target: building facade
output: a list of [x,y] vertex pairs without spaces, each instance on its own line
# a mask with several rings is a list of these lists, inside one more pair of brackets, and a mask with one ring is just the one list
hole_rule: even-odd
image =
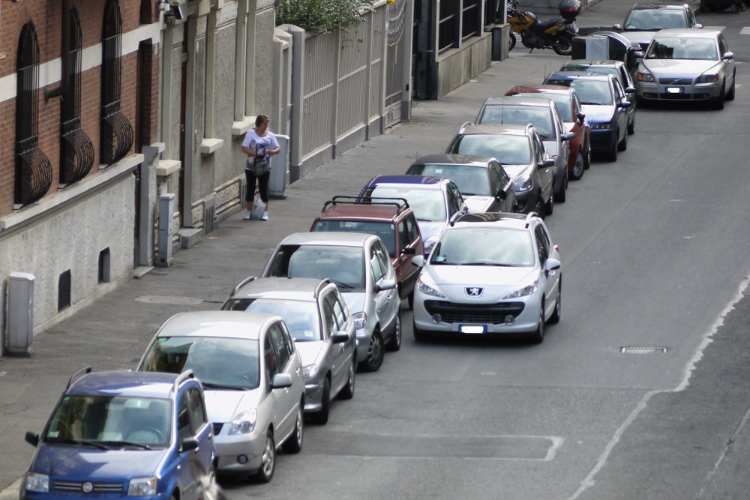
[[[5,283],[10,272],[27,272],[35,276],[34,303],[34,325],[37,330],[103,293],[132,275],[141,227],[137,200],[143,147],[152,143],[157,136],[158,78],[159,11],[156,4],[148,0],[26,0],[0,4],[0,282]],[[5,325],[4,313],[0,311],[0,324]]]

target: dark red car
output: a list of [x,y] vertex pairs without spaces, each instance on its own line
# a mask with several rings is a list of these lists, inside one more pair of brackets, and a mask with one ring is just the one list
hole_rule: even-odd
[[365,200],[359,197],[337,196],[325,203],[320,215],[312,224],[310,231],[324,231],[353,232],[377,235],[381,238],[390,255],[397,277],[399,294],[402,299],[408,298],[410,307],[412,302],[412,294],[420,268],[412,263],[413,255],[424,255],[423,240],[414,214],[406,199],[369,197]]
[[507,91],[506,96],[520,95],[526,97],[538,97],[542,94],[553,101],[561,119],[564,123],[566,130],[576,135],[570,142],[570,153],[568,163],[568,172],[571,179],[580,179],[583,175],[585,170],[590,167],[591,159],[590,137],[592,132],[585,120],[585,116],[581,112],[581,105],[573,89],[564,86],[554,85],[540,85],[536,86],[516,86]]

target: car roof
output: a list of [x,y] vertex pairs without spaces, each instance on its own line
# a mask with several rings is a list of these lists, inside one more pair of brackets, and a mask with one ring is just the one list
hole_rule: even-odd
[[486,99],[483,106],[498,105],[513,105],[530,106],[545,107],[549,108],[550,104],[548,99],[531,97],[509,96],[504,96],[502,97],[491,97]]
[[722,29],[720,28],[712,28],[708,27],[700,29],[692,28],[671,28],[658,31],[654,38],[654,39],[667,37],[668,36],[703,38],[715,38],[721,33]]
[[357,203],[358,204],[333,204],[326,207],[320,214],[319,219],[324,220],[332,220],[336,219],[345,220],[361,220],[391,222],[399,217],[406,209],[400,209],[394,205]]
[[623,61],[611,60],[572,60],[565,63],[564,67],[577,65],[586,66],[613,67],[617,67],[622,66],[625,64]]
[[521,85],[512,87],[508,92],[516,94],[523,93],[537,93],[541,94],[550,93],[570,94],[573,90],[568,87],[560,85],[548,84],[544,84],[540,85]]
[[464,215],[454,224],[453,228],[482,227],[498,228],[521,229],[527,229],[529,221],[536,217],[530,214],[509,213],[501,212],[490,212],[486,213],[476,213]]
[[526,136],[528,135],[528,131],[533,129],[533,126],[528,125],[514,124],[491,124],[468,124],[461,129],[459,133],[462,135],[505,135]]
[[460,154],[434,154],[421,157],[414,161],[413,165],[447,164],[465,165],[469,166],[486,167],[490,161],[494,159],[474,155]]
[[333,232],[322,231],[318,232],[305,232],[293,233],[282,240],[281,245],[323,245],[340,246],[361,247],[365,246],[367,241],[377,237],[370,234],[350,232]]
[[195,311],[176,314],[166,321],[158,331],[157,336],[162,337],[171,337],[175,336],[182,337],[192,336],[257,340],[265,325],[281,318],[274,316],[262,315],[240,311]]
[[73,381],[70,386],[65,392],[67,395],[86,396],[109,396],[169,398],[178,374],[173,373],[130,371],[120,370],[118,371],[109,371],[93,372],[82,375]]
[[282,300],[290,300],[310,302],[314,302],[318,292],[321,287],[331,283],[329,280],[324,280],[309,278],[297,278],[267,277],[265,278],[258,278],[248,282],[239,287],[232,295],[232,299],[243,298],[258,298]]
[[380,184],[419,184],[428,185],[439,184],[443,182],[440,178],[425,176],[401,175],[385,175],[372,178],[368,183],[368,188]]
[[684,10],[690,7],[685,4],[665,4],[647,3],[645,4],[637,4],[633,6],[631,10],[651,10],[655,9],[670,10]]
[[550,74],[547,78],[550,79],[568,79],[572,80],[579,79],[594,80],[603,81],[607,81],[614,78],[614,76],[609,74],[605,75],[592,74],[592,73],[584,71],[561,71]]

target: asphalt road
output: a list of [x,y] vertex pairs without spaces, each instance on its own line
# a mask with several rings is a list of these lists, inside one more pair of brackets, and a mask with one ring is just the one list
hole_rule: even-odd
[[[738,59],[737,98],[722,111],[681,108],[639,109],[635,134],[617,163],[596,162],[581,182],[571,183],[568,203],[557,207],[548,224],[562,251],[564,270],[563,322],[549,329],[544,344],[536,346],[514,343],[438,342],[416,345],[411,338],[410,313],[402,310],[405,340],[401,352],[388,355],[379,373],[360,375],[354,401],[335,403],[328,426],[307,428],[303,454],[280,456],[275,478],[269,486],[230,482],[224,484],[231,497],[296,498],[502,498],[506,499],[609,498],[693,498],[702,487],[687,479],[707,475],[723,453],[709,445],[703,461],[691,461],[689,451],[674,455],[664,453],[664,439],[633,439],[633,427],[641,436],[670,434],[671,443],[686,439],[698,431],[689,423],[707,412],[721,414],[724,405],[747,406],[747,400],[703,401],[680,408],[679,421],[686,424],[653,429],[664,420],[645,418],[655,410],[652,398],[685,387],[721,373],[722,357],[705,357],[691,379],[689,373],[706,337],[750,270],[747,257],[750,181],[746,147],[750,134],[750,70],[750,36],[740,36],[740,27],[750,24],[750,14],[701,16],[704,25],[727,25],[727,38]],[[499,93],[490,77],[480,77],[471,90],[451,96],[469,109],[484,97]],[[608,0],[579,21],[621,22],[622,2]],[[506,67],[535,58],[537,67],[552,69],[563,61],[548,54],[518,55]],[[451,138],[447,129],[427,130],[419,151],[433,143],[438,150]],[[739,485],[741,465],[719,468],[714,480]],[[681,490],[648,488],[656,469],[671,475],[660,484],[688,484]],[[622,346],[666,346],[667,353],[622,354]],[[712,482],[719,498],[744,498],[740,489],[724,489]],[[735,428],[736,420],[719,419],[713,424]],[[725,429],[713,438],[723,443]],[[630,443],[629,453],[622,454],[623,443]],[[501,63],[491,71],[504,71]]]

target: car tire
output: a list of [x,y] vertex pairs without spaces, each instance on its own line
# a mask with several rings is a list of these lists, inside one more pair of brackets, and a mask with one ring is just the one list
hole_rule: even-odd
[[558,292],[558,297],[555,304],[555,309],[552,315],[548,321],[549,324],[558,324],[561,318],[562,296],[562,280],[560,280]]
[[726,100],[728,101],[732,101],[735,99],[736,89],[736,70],[735,72],[735,76],[734,76],[732,85],[729,91],[726,95]]
[[397,313],[396,318],[396,323],[393,335],[392,335],[387,344],[386,349],[391,352],[395,352],[400,350],[402,341],[402,329],[401,325],[400,314]]
[[537,328],[531,335],[531,342],[534,344],[540,344],[544,341],[545,331],[544,308],[544,303],[543,300],[541,306],[540,319],[538,323]]
[[571,179],[576,180],[580,180],[583,176],[586,169],[585,162],[584,152],[579,147],[576,157],[576,161],[574,166],[571,172]]
[[536,202],[533,211],[539,216],[543,218],[545,216],[546,208],[545,203],[542,196],[543,196],[540,189],[536,196]]
[[619,152],[620,151],[625,151],[627,150],[628,142],[628,135],[626,130],[626,134],[622,137],[624,138],[619,142],[617,147]]
[[633,120],[628,124],[627,131],[628,135],[633,135],[635,132],[635,117],[633,117]]
[[345,400],[350,400],[354,397],[356,382],[356,360],[351,364],[346,385],[342,389],[339,394],[340,399]]
[[565,173],[564,171],[564,176],[561,182],[560,189],[554,193],[554,202],[559,203],[565,203],[566,199],[567,185],[567,165]]
[[385,350],[382,336],[378,329],[374,331],[370,338],[370,344],[368,348],[369,353],[367,359],[361,364],[363,371],[370,372],[374,372],[378,370],[382,364]]
[[428,336],[428,335],[425,331],[418,329],[415,323],[413,323],[413,335],[416,342],[423,342],[427,340]]
[[413,310],[414,306],[414,293],[412,290],[412,292],[408,297],[408,308],[409,310]]
[[285,452],[292,454],[296,454],[301,452],[304,438],[304,400],[301,400],[296,422],[295,423],[295,430],[286,440],[283,447]]
[[311,420],[318,425],[326,425],[329,419],[331,402],[331,387],[330,378],[326,376],[321,394],[321,409],[313,414],[311,416]]
[[591,166],[592,160],[592,153],[590,144],[586,146],[584,157],[584,170],[588,170]]
[[255,476],[256,480],[261,483],[269,483],[272,479],[275,471],[276,451],[273,432],[270,428],[267,432],[266,443],[262,456],[262,464]]
[[545,216],[549,216],[553,214],[554,210],[554,196],[550,196],[549,200],[545,203],[544,208],[544,212],[543,212]]
[[722,89],[720,95],[713,102],[713,109],[719,110],[723,110],[724,109],[726,96],[724,91],[724,87],[725,83],[722,83]]

